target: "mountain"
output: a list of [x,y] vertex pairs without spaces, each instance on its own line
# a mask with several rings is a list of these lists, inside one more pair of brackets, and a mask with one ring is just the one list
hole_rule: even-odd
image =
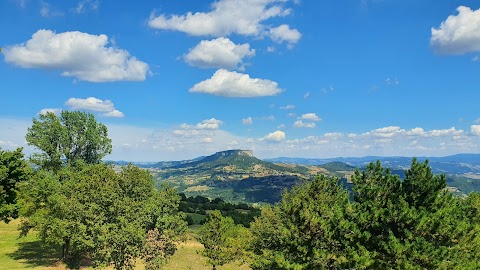
[[267,202],[271,203],[279,200],[284,189],[289,188],[300,181],[304,181],[309,179],[320,172],[327,173],[329,172],[322,168],[315,168],[298,165],[284,164],[276,164],[258,159],[254,156],[252,151],[244,150],[229,150],[216,153],[198,160],[159,170],[155,177],[157,183],[167,182],[174,186],[177,190],[191,196],[196,195],[201,195],[211,197],[220,197],[225,199],[234,201]]

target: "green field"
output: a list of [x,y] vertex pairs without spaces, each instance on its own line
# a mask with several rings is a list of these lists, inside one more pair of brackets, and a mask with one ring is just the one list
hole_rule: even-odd
[[[41,241],[32,233],[23,238],[19,238],[19,232],[17,228],[19,221],[15,220],[7,224],[0,222],[0,270],[32,269],[35,270],[63,270],[67,269],[58,259],[60,255],[56,249],[41,246]],[[163,269],[180,270],[188,269],[201,270],[207,270],[212,268],[206,264],[207,259],[196,253],[204,247],[194,237],[195,231],[200,226],[193,226],[190,230],[190,235],[188,241],[180,245],[177,251],[170,261]],[[236,269],[245,270],[251,269],[244,265],[231,264],[221,267],[216,268],[220,270],[232,270]],[[144,269],[140,261],[136,269]],[[86,267],[82,269],[90,269]]]

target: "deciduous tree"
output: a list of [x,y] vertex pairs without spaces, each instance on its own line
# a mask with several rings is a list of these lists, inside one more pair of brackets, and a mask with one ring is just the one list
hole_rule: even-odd
[[17,183],[28,180],[32,175],[32,170],[29,165],[24,159],[24,156],[22,152],[22,148],[19,148],[14,151],[4,151],[0,148],[0,220],[7,222],[18,217],[17,193]]
[[106,155],[111,153],[112,148],[111,141],[108,137],[108,132],[106,126],[96,121],[93,114],[77,111],[63,111],[58,118],[54,113],[41,114],[38,119],[33,118],[33,123],[26,135],[26,140],[28,144],[36,147],[42,153],[37,153],[32,156],[32,161],[43,168],[57,170],[65,163],[71,163],[77,160],[82,160],[88,163],[97,163]]
[[[84,257],[90,258],[94,266],[102,266],[113,264],[115,269],[133,269],[137,258],[144,256],[148,262],[155,261],[165,261],[174,253],[177,243],[183,239],[186,231],[186,223],[182,214],[177,213],[179,197],[173,189],[163,185],[159,192],[154,188],[152,178],[149,173],[134,166],[123,167],[120,172],[115,172],[112,166],[101,164],[86,164],[82,161],[76,161],[56,172],[40,170],[33,179],[22,184],[20,195],[24,219],[22,226],[24,234],[33,229],[37,230],[41,238],[46,242],[62,246],[64,260],[74,264]],[[163,241],[164,245],[154,245],[157,250],[152,253],[148,247],[156,241]]]

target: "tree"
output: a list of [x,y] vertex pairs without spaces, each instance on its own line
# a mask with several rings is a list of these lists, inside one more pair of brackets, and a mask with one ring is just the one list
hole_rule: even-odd
[[199,253],[208,258],[208,263],[212,265],[212,269],[216,269],[217,266],[221,266],[225,264],[242,258],[242,252],[245,248],[244,244],[247,242],[241,240],[247,238],[248,232],[242,225],[236,225],[231,217],[224,217],[219,210],[214,210],[209,213],[206,223],[201,228],[199,232],[199,241],[204,245],[204,249]]
[[22,148],[19,148],[14,151],[4,151],[0,149],[0,221],[9,222],[10,220],[18,217],[17,193],[17,184],[30,178],[32,174],[32,170],[28,164],[24,159],[24,156],[22,152]]
[[340,186],[337,179],[321,176],[295,187],[290,191],[284,193],[281,203],[272,207],[263,208],[261,216],[251,225],[252,241],[250,247],[252,254],[251,268],[255,270],[260,269],[479,269],[478,261],[480,242],[480,202],[478,194],[472,194],[466,199],[456,197],[444,190],[445,176],[434,176],[427,162],[421,163],[414,159],[404,181],[388,169],[384,169],[379,162],[369,164],[364,172],[357,170],[351,178],[353,184],[353,200],[349,200],[349,196]]
[[[63,260],[74,266],[86,256],[94,266],[102,266],[113,264],[115,269],[133,269],[137,258],[144,256],[148,264],[155,262],[157,266],[166,261],[175,251],[177,243],[185,238],[186,226],[183,214],[177,213],[179,197],[173,189],[166,186],[157,191],[154,187],[152,178],[148,172],[131,165],[123,168],[118,174],[111,166],[104,164],[86,164],[82,161],[77,161],[61,168],[58,172],[40,170],[32,180],[22,183],[19,195],[22,206],[22,215],[26,218],[22,223],[23,234],[34,228],[44,242],[62,246]],[[163,245],[158,245],[154,242],[162,241]]]
[[347,220],[347,215],[351,210],[348,193],[340,187],[336,177],[328,178],[322,175],[317,177],[312,181],[296,186],[290,191],[284,193],[280,204],[262,209],[262,214],[250,227],[253,236],[251,245],[253,257],[251,265],[252,269],[344,269],[347,264],[347,253],[349,249],[349,240],[352,236],[352,231],[356,228]]
[[68,164],[78,160],[83,160],[87,163],[92,164],[98,163],[104,156],[111,153],[112,148],[111,141],[108,137],[108,132],[106,126],[96,121],[93,114],[77,111],[72,112],[66,111],[62,111],[60,118],[50,112],[44,115],[40,115],[38,119],[33,118],[33,123],[26,135],[26,140],[28,144],[36,147],[42,153],[37,153],[32,156],[32,162],[46,169],[58,170],[65,162]]

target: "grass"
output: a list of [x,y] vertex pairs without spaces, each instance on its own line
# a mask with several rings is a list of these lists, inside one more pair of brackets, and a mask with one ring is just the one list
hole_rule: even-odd
[[[58,249],[43,246],[40,240],[32,233],[25,237],[19,239],[19,232],[17,228],[20,220],[15,220],[7,224],[0,222],[0,270],[15,270],[20,269],[43,270],[66,270],[65,265],[59,261],[60,255]],[[202,244],[195,239],[194,235],[199,226],[191,226],[189,232],[189,238],[186,242],[181,244],[176,252],[164,269],[175,270],[208,270],[212,268],[207,265],[207,259],[196,252],[203,248]],[[234,263],[216,268],[219,270],[249,270],[250,268],[245,265],[240,266]],[[136,269],[140,270],[145,269],[143,265],[139,260]],[[91,268],[82,268],[86,270]],[[114,269],[110,267],[106,269]]]
[[61,256],[55,248],[43,246],[34,233],[31,233],[25,237],[19,239],[19,232],[17,228],[20,220],[15,220],[7,224],[0,222],[0,270],[32,269],[35,270],[61,270],[66,269],[57,259]]
[[197,225],[200,224],[206,220],[206,215],[203,215],[195,213],[187,213],[187,216],[191,217],[193,221],[193,223]]

